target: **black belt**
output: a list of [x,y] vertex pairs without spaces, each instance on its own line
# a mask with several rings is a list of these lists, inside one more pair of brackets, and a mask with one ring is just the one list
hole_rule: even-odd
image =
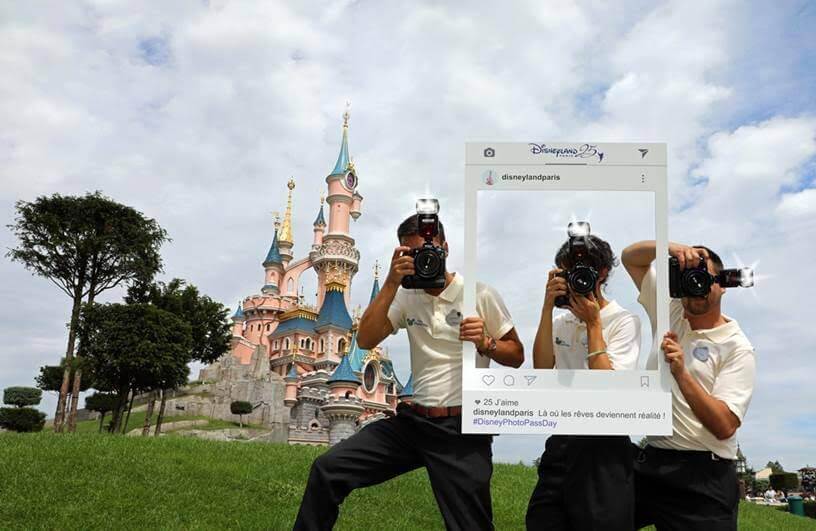
[[666,449],[648,445],[641,450],[637,457],[637,461],[643,463],[649,454],[661,459],[668,459],[691,462],[707,462],[716,461],[729,463],[735,461],[734,460],[721,457],[710,451],[688,450]]

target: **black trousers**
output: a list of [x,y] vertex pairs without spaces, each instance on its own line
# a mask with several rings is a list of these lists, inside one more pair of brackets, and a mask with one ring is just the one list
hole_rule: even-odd
[[636,519],[637,529],[653,523],[658,530],[737,530],[739,491],[734,461],[718,458],[710,452],[669,450],[648,447],[638,452],[635,461],[636,505]]
[[547,529],[558,530],[631,530],[634,526],[634,487],[632,446],[628,436],[573,436],[555,435],[548,438],[538,468],[538,481],[531,496],[526,517],[527,530]]
[[406,407],[400,407],[396,416],[376,421],[331,448],[314,461],[294,528],[298,530],[331,530],[337,518],[339,506],[352,490],[378,484],[419,467],[426,467],[433,492],[448,530],[478,530],[493,529],[490,484],[492,473],[492,435],[462,435],[461,430],[461,417],[423,418]]

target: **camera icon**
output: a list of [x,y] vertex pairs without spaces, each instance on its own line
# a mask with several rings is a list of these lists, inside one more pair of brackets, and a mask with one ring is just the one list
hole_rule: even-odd
[[495,157],[495,150],[491,147],[487,147],[489,148],[485,148],[483,153],[484,157],[488,157],[490,158]]

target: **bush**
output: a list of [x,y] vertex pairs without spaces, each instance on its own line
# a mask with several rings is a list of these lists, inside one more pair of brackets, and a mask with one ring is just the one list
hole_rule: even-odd
[[4,395],[3,400],[5,404],[19,406],[17,407],[31,406],[39,404],[42,397],[42,390],[36,388],[26,387],[9,387],[4,390]]
[[243,415],[252,413],[252,406],[250,402],[244,401],[233,401],[230,405],[230,410],[232,414]]
[[816,519],[816,502],[804,502],[804,510],[805,516]]
[[0,408],[0,427],[13,431],[20,432],[38,432],[42,430],[45,422],[45,414],[35,409],[27,407],[18,407],[16,408]]
[[778,491],[780,490],[785,492],[797,489],[799,485],[798,477],[796,473],[783,472],[770,475],[769,480],[770,485],[773,489]]

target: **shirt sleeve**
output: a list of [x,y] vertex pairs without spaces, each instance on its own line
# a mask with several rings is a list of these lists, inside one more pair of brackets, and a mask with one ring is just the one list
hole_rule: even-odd
[[402,288],[399,288],[388,310],[387,316],[392,326],[392,335],[397,333],[401,328],[405,328],[404,308],[403,297],[403,292]]
[[712,396],[724,402],[731,411],[737,416],[741,423],[750,402],[754,387],[756,366],[754,350],[744,348],[736,351],[725,360],[717,375],[712,392]]
[[656,320],[657,316],[656,311],[656,269],[652,266],[643,278],[640,289],[639,295],[637,299],[649,317],[652,329],[653,336],[656,330]]
[[498,340],[508,333],[514,326],[510,314],[505,305],[503,300],[496,290],[489,286],[479,283],[476,307],[477,312],[484,321],[487,334]]
[[621,319],[607,339],[606,351],[614,370],[636,370],[638,361],[641,339],[641,325],[640,320],[637,316],[629,314]]

